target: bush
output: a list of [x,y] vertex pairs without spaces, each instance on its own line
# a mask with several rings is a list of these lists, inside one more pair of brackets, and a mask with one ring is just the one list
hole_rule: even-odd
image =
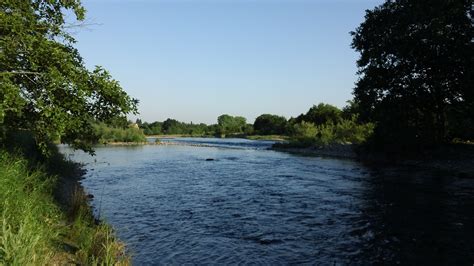
[[335,128],[334,124],[330,123],[325,123],[327,124],[323,124],[316,127],[317,130],[315,140],[315,144],[318,146],[325,146],[331,144],[335,142],[338,142],[335,135]]
[[295,124],[291,130],[292,134],[290,142],[291,146],[303,147],[318,146],[326,146],[332,144],[360,144],[366,141],[373,133],[374,125],[370,123],[366,124],[358,124],[355,118],[348,120],[342,120],[336,124],[329,122],[320,125],[316,125],[312,123],[303,121],[303,122]]
[[312,123],[303,121],[303,122],[294,125],[293,134],[293,138],[297,141],[301,143],[307,143],[309,144],[313,142],[316,136],[317,130],[316,126]]
[[343,120],[339,123],[334,126],[334,139],[338,142],[343,144],[347,143],[356,144],[360,144],[364,142],[372,135],[374,128],[374,124],[370,123],[362,124],[357,124],[354,118],[351,120]]
[[99,143],[105,144],[112,142],[145,142],[146,138],[142,130],[133,127],[127,128],[117,128],[109,127],[104,124],[95,125],[95,132],[99,138]]

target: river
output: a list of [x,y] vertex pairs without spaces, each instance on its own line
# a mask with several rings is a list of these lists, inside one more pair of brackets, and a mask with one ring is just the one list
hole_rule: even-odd
[[[113,225],[120,239],[126,243],[136,265],[202,264],[264,264],[271,265],[304,264],[422,264],[472,265],[474,261],[474,180],[458,178],[446,173],[410,168],[387,166],[380,167],[367,166],[357,161],[295,155],[268,150],[272,142],[235,139],[198,139],[188,138],[167,140],[184,144],[163,146],[155,145],[116,147],[97,147],[95,157],[61,147],[62,151],[73,160],[85,163],[87,173],[82,183],[88,193],[94,196],[92,202],[96,215]],[[199,143],[200,147],[187,145]]]

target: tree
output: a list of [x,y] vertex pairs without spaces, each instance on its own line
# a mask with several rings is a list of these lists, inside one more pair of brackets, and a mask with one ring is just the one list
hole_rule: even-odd
[[92,71],[86,69],[83,60],[74,45],[75,39],[66,31],[65,12],[73,13],[79,23],[84,20],[85,11],[78,0],[32,0],[28,1],[2,0],[0,6],[0,139],[19,130],[27,130],[33,134],[39,147],[47,154],[47,145],[50,141],[59,137],[63,143],[67,143],[77,148],[92,152],[91,144],[99,138],[94,133],[93,123],[106,122],[127,114],[137,112],[136,106],[138,101],[129,97],[107,71],[98,66]]
[[275,115],[267,114],[263,114],[256,118],[256,119],[253,126],[257,134],[265,135],[280,134],[285,134],[286,131],[287,121],[285,117]]
[[124,116],[117,116],[117,117],[110,119],[107,121],[107,125],[111,127],[120,128],[127,128],[130,124],[126,117]]
[[321,125],[330,122],[335,124],[339,123],[342,118],[342,111],[338,108],[334,106],[329,104],[320,103],[311,107],[307,113],[303,115],[303,114],[296,118],[296,122],[300,122],[304,121],[312,123],[316,125]]
[[[465,120],[464,131],[474,132],[473,122],[474,102],[474,52],[472,12],[469,16],[472,0],[391,0],[366,13],[365,20],[353,33],[352,47],[361,54],[357,63],[360,77],[354,90],[355,102],[359,109],[362,120],[376,122],[375,139],[385,145],[398,146],[401,141],[409,145],[422,146],[437,144],[447,141],[456,134],[452,127],[460,120]],[[472,128],[466,128],[469,122]]]
[[166,134],[180,134],[184,133],[182,131],[181,122],[177,121],[178,120],[168,118],[168,119],[164,121],[161,127],[162,131]]
[[247,124],[242,128],[243,134],[244,134],[248,136],[253,135],[255,133],[254,129],[253,124]]
[[345,120],[351,120],[354,118],[358,118],[359,114],[359,108],[357,104],[352,100],[348,100],[347,103],[347,105],[342,108],[342,118]]
[[238,116],[234,117],[226,114],[222,114],[224,115],[219,116],[217,120],[218,120],[218,127],[219,131],[218,133],[222,135],[234,133],[242,133],[246,125],[246,120],[244,117]]
[[246,118],[245,118],[241,116],[235,116],[234,119],[234,126],[232,130],[233,132],[231,133],[242,133],[244,132],[246,127],[247,127],[247,122]]

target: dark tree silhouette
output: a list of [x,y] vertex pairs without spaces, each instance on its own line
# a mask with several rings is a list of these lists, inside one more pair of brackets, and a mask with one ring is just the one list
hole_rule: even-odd
[[265,135],[280,134],[285,134],[287,123],[287,121],[285,117],[275,115],[267,114],[263,114],[256,118],[256,119],[253,125],[253,127],[257,134]]
[[300,123],[300,122],[304,121],[313,123],[316,125],[320,125],[325,124],[329,122],[335,124],[339,123],[342,118],[342,111],[338,108],[334,106],[329,104],[320,103],[317,105],[315,105],[309,109],[307,113],[301,115],[296,118],[296,122]]
[[[360,77],[354,91],[355,98],[362,120],[377,122],[374,138],[381,144],[398,147],[401,142],[408,145],[423,146],[443,143],[455,137],[468,137],[465,132],[470,132],[472,138],[474,109],[473,100],[473,72],[474,60],[472,12],[471,8],[472,0],[399,0],[388,1],[372,10],[366,12],[365,21],[352,33],[353,39],[352,47],[362,55],[357,62]],[[462,123],[463,133],[455,128]]]

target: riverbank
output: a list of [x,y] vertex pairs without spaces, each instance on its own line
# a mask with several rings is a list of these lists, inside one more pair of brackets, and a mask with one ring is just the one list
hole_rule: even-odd
[[[216,147],[215,145],[198,143],[180,142],[165,141],[162,141],[158,142],[115,142],[104,144],[97,145],[100,147],[113,146],[143,146],[147,145],[154,146],[181,146],[202,147]],[[232,147],[228,147],[226,148],[233,149]]]
[[2,227],[0,231],[0,264],[13,265],[129,265],[129,258],[125,253],[125,246],[115,236],[112,228],[108,225],[95,219],[89,204],[89,199],[79,182],[84,172],[80,165],[67,161],[60,153],[53,153],[47,160],[39,161],[30,156],[26,157],[18,154],[12,154],[4,150],[0,150],[0,197],[3,201],[0,210],[2,217]]
[[[279,135],[251,135],[237,134],[235,135],[227,135],[222,139],[229,138],[235,138],[253,140],[275,141],[284,141],[288,139],[288,137],[287,136]],[[186,135],[180,134],[182,135],[146,135],[146,138],[169,139],[176,138],[222,138],[220,137],[208,135]]]
[[214,136],[198,135],[193,135],[177,134],[173,134],[171,135],[147,135],[144,137],[149,138],[167,139],[176,138],[194,137],[197,138],[205,138],[212,137]]
[[[174,142],[169,140],[172,139],[189,138],[206,139],[215,138],[224,140],[227,139],[239,139],[267,141],[282,142],[287,140],[287,137],[279,135],[263,135],[241,136],[243,135],[228,136],[224,138],[209,136],[199,136],[177,135],[149,135],[145,137],[149,140],[154,138],[155,141],[129,142],[115,141],[100,143],[95,146],[129,146],[152,145],[170,145],[185,146],[208,147],[214,147],[209,145],[196,143],[187,143],[178,141]],[[160,139],[167,140],[165,141],[160,141]]]

